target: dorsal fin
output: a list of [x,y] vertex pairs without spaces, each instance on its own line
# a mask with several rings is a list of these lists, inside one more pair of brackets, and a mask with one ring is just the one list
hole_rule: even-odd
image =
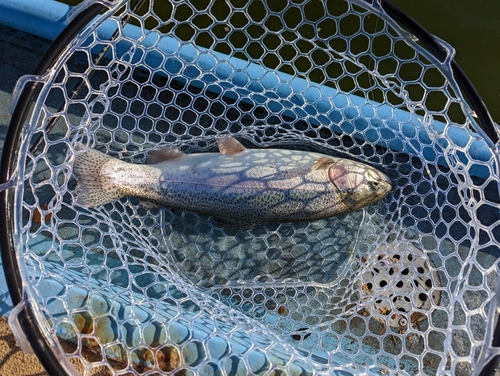
[[324,169],[328,167],[330,165],[336,161],[331,158],[327,157],[319,157],[314,163],[311,168],[312,171],[315,171],[320,169]]
[[217,139],[217,143],[220,153],[223,154],[232,155],[237,154],[246,150],[246,149],[240,142],[235,139],[231,137],[225,137]]
[[182,151],[166,147],[161,149],[152,150],[147,153],[147,164],[155,164],[160,163],[165,161],[174,160],[181,158],[185,155]]

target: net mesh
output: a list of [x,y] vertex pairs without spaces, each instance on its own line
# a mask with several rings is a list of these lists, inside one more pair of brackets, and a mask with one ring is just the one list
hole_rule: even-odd
[[[486,342],[488,313],[498,270],[499,241],[497,156],[481,132],[446,63],[441,63],[378,8],[360,1],[252,2],[148,1],[135,12],[128,3],[117,4],[81,32],[48,74],[24,131],[18,166],[23,178],[16,189],[18,252],[29,302],[36,308],[40,326],[86,374],[156,374],[167,371],[177,375],[316,374],[446,374],[467,375],[480,364],[480,353]],[[282,147],[316,151],[363,161],[383,170],[394,182],[393,192],[380,203],[350,214],[308,223],[259,225],[243,231],[222,226],[211,218],[173,208],[146,209],[131,197],[92,210],[73,205],[76,182],[71,170],[79,142],[130,162],[143,163],[146,151],[164,144],[188,152],[215,151],[215,136],[230,134],[249,147]]]

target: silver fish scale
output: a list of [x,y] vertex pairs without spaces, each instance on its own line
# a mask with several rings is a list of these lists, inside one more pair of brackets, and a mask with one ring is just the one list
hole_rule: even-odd
[[[499,265],[498,152],[479,131],[476,119],[452,75],[450,63],[441,63],[376,6],[357,0],[336,0],[293,2],[146,1],[137,13],[125,1],[105,2],[111,6],[80,34],[47,74],[24,132],[27,146],[42,136],[41,148],[20,153],[18,163],[22,183],[16,188],[19,243],[17,249],[30,304],[37,309],[39,326],[56,341],[73,344],[62,359],[72,359],[89,376],[102,366],[111,374],[156,374],[169,372],[190,375],[321,375],[328,374],[467,375],[480,368],[494,351],[488,344],[494,321],[494,293]],[[215,136],[232,135],[249,148],[268,147],[314,151],[359,160],[384,171],[394,182],[394,191],[377,205],[338,217],[307,223],[258,225],[247,230],[223,226],[212,218],[177,209],[144,208],[135,198],[125,198],[96,209],[84,209],[73,204],[76,196],[72,165],[81,143],[128,162],[143,163],[149,150],[168,145],[189,152],[215,152]],[[96,54],[106,47],[106,59],[96,62]],[[50,118],[58,119],[50,133],[45,127]]]

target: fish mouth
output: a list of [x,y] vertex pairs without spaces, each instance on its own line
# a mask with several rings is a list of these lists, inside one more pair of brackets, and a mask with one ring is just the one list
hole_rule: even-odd
[[394,185],[393,181],[384,173],[379,171],[377,171],[377,174],[381,182],[388,186],[389,190],[393,190],[392,189]]
[[388,191],[392,191],[392,190],[394,187],[394,183],[388,178],[387,177],[384,181],[385,185],[386,183],[387,189]]
[[388,192],[392,190],[394,184],[393,183],[391,179],[384,173],[372,167],[368,171],[367,175],[366,176],[368,181],[370,181],[378,183],[378,187],[377,191],[384,192]]
[[376,176],[379,178],[377,179],[379,184],[377,189],[376,190],[375,195],[378,196],[377,200],[381,200],[385,197],[393,190],[394,184],[390,178],[384,173],[380,171],[377,170]]

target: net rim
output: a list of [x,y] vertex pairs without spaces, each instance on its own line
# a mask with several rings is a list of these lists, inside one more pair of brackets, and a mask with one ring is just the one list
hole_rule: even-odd
[[[479,128],[475,131],[481,131],[484,138],[494,143],[498,143],[498,136],[493,122],[484,103],[470,81],[446,48],[440,40],[428,32],[420,25],[410,17],[386,0],[359,0],[368,7],[380,9],[399,24],[415,35],[424,46],[440,61],[447,64],[452,75],[477,117]],[[14,190],[8,188],[0,192],[0,216],[8,219],[0,224],[0,230],[5,235],[0,239],[2,260],[8,287],[14,306],[28,299],[23,294],[23,284],[16,254],[16,247],[14,243],[14,202],[13,198]],[[0,184],[8,183],[16,178],[15,159],[21,140],[23,126],[33,101],[43,84],[39,82],[28,82],[22,91],[17,102],[12,115],[4,145],[0,167]],[[86,27],[92,20],[102,12],[110,9],[105,4],[95,3],[79,12],[54,41],[44,55],[34,72],[35,75],[42,75],[53,66],[74,37]],[[49,340],[42,332],[38,326],[36,316],[30,304],[26,304],[25,309],[20,312],[19,319],[35,353],[48,373],[52,375],[67,375],[65,368]],[[498,322],[494,334],[493,343],[497,343],[500,334]],[[487,374],[490,366],[495,362],[491,361],[480,374]]]
[[443,64],[449,64],[449,68],[453,77],[461,90],[465,98],[469,103],[479,121],[478,124],[480,128],[475,130],[484,132],[484,136],[495,144],[499,142],[499,137],[492,119],[481,97],[468,78],[456,61],[453,56],[449,57],[449,51],[445,46],[443,41],[426,31],[421,25],[387,0],[361,0],[372,5],[378,3],[385,13],[399,24],[402,25],[416,37]]
[[[7,219],[0,224],[0,230],[3,235],[0,239],[2,262],[8,288],[14,307],[26,299],[23,294],[23,285],[14,243],[14,226],[13,189],[7,189],[0,192],[0,216]],[[2,157],[0,167],[0,180],[6,183],[15,178],[15,155],[20,143],[23,125],[27,117],[31,103],[43,84],[29,81],[24,88],[14,109],[8,129],[2,152]],[[26,335],[34,352],[47,372],[52,375],[59,375],[63,376],[68,374],[54,348],[41,331],[32,307],[28,303],[19,313],[18,318],[23,331]],[[73,19],[53,42],[40,61],[34,72],[35,75],[42,75],[54,64],[71,41],[89,22],[106,8],[103,4],[92,4]]]

